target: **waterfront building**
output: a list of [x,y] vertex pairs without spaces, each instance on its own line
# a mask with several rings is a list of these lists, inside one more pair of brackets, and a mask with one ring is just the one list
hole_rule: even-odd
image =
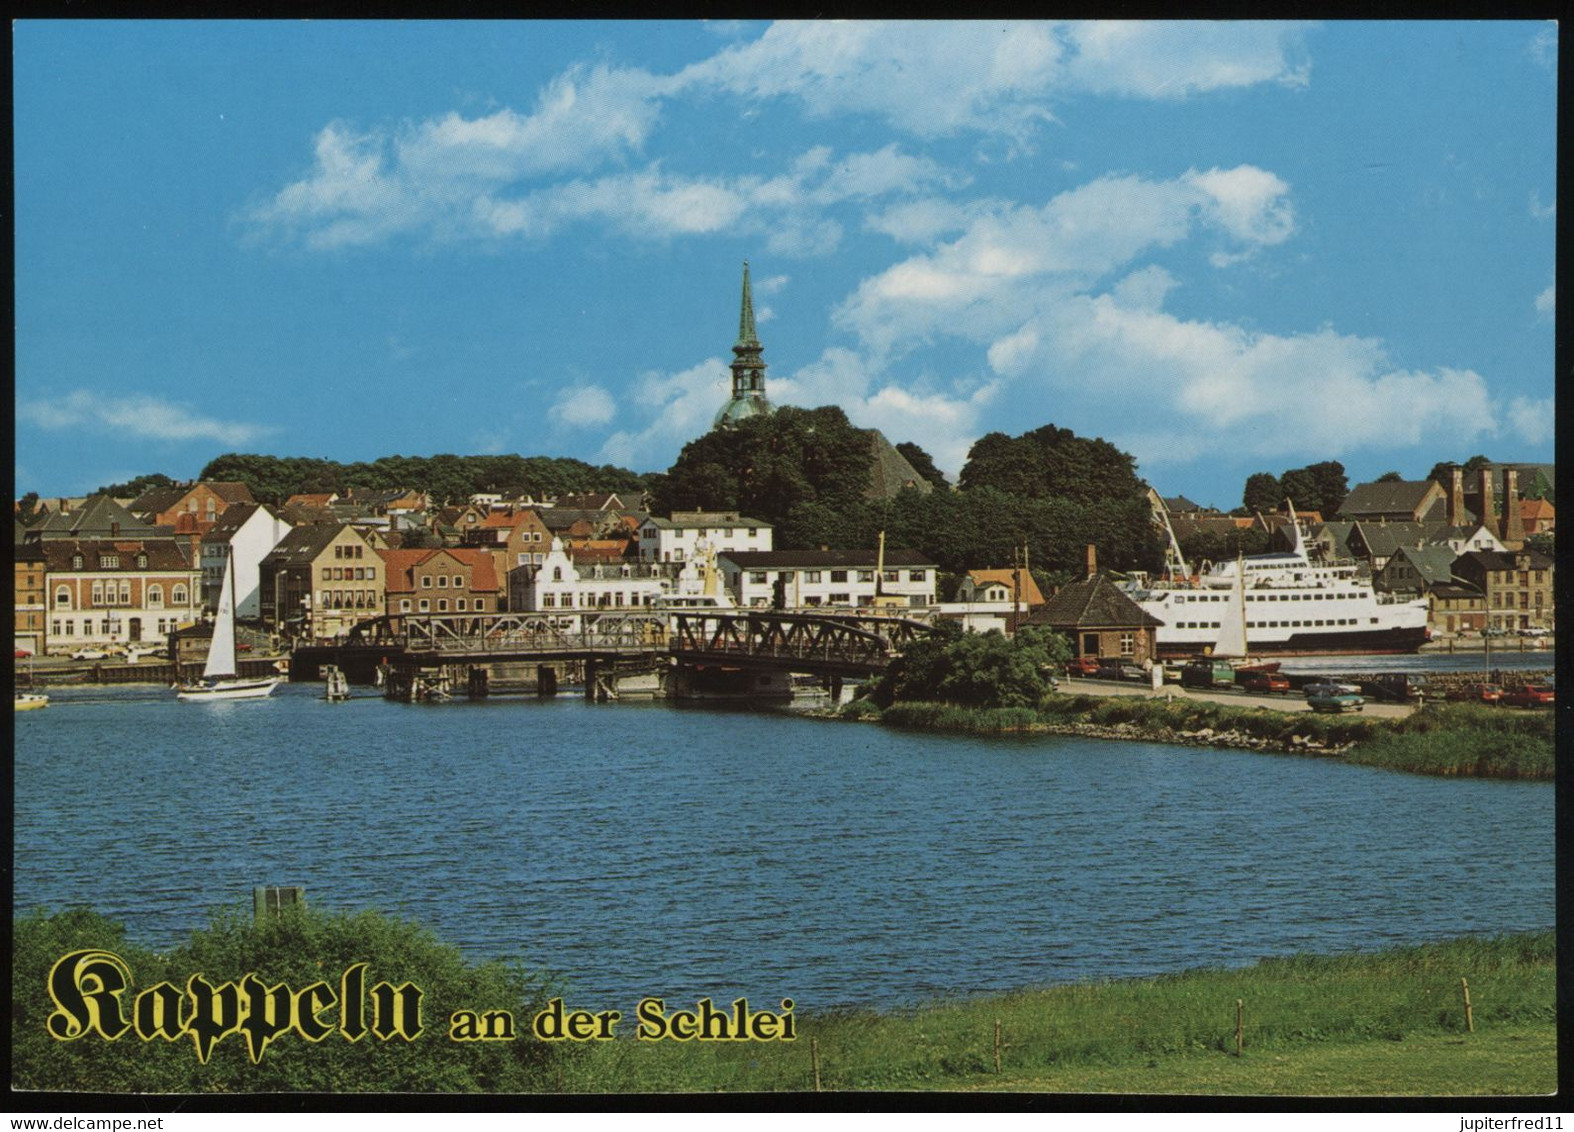
[[1428,479],[1417,481],[1368,482],[1356,485],[1346,496],[1339,508],[1339,518],[1355,521],[1423,522],[1445,520],[1448,504],[1446,492],[1436,481]]
[[638,528],[639,556],[642,561],[680,563],[693,560],[702,548],[716,554],[733,551],[769,551],[773,549],[773,527],[769,524],[734,511],[675,511],[667,518],[651,515]]
[[223,581],[232,559],[234,564],[233,580],[236,618],[247,620],[261,617],[260,562],[292,530],[291,525],[263,504],[239,502],[230,506],[200,540],[200,565],[202,572],[202,597],[204,606],[209,612],[216,611]]
[[431,548],[427,549],[381,549],[377,554],[384,564],[386,612],[391,616],[412,614],[493,613],[503,609],[502,592],[492,552],[479,548]]
[[576,562],[562,538],[553,538],[540,564],[517,565],[507,573],[510,612],[539,612],[563,617],[566,626],[578,627],[579,615],[585,612],[627,612],[647,609],[676,587],[675,570],[658,563],[627,561]]
[[763,348],[756,331],[748,261],[744,261],[738,340],[732,348],[735,359],[729,364],[732,372],[732,395],[716,416],[712,427],[727,427],[756,416],[769,416],[773,410],[766,397],[764,374],[767,366],[762,357]]
[[1486,627],[1512,632],[1533,628],[1553,628],[1555,619],[1554,564],[1550,556],[1527,550],[1501,552],[1475,551],[1460,555],[1452,571],[1461,580],[1484,594]]
[[14,567],[14,614],[13,625],[14,649],[38,656],[44,655],[47,644],[46,617],[47,609],[46,560],[41,543],[25,541],[26,528],[19,522],[15,523]]
[[160,528],[138,517],[107,495],[100,494],[83,499],[79,506],[53,511],[27,528],[25,538],[29,541],[131,539],[169,537],[171,527]]
[[935,603],[938,566],[916,550],[886,550],[882,569],[876,550],[729,551],[716,556],[726,588],[738,606],[796,609],[871,607],[887,602],[900,607],[927,608]]
[[380,616],[385,608],[385,575],[376,546],[363,531],[346,523],[322,523],[293,528],[262,560],[259,567],[262,617],[280,632],[311,640],[329,640],[345,636],[356,623]]
[[1036,612],[1022,623],[1061,632],[1071,641],[1074,657],[1115,658],[1138,665],[1158,659],[1156,632],[1164,623],[1147,612],[1104,575],[1095,572],[1085,579],[1062,587]]
[[201,600],[201,572],[174,538],[121,539],[47,540],[39,544],[44,560],[48,610],[47,648],[51,652],[68,653],[83,647],[126,646],[145,643],[162,644],[171,632],[198,619]]

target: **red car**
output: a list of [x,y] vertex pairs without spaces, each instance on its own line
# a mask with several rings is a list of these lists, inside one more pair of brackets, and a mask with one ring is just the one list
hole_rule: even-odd
[[31,658],[33,654],[28,649],[17,648],[15,651],[15,659],[26,659]]
[[1073,676],[1094,676],[1098,674],[1101,668],[1098,658],[1085,656],[1072,659],[1067,665],[1067,674]]
[[1466,685],[1450,693],[1448,698],[1453,700],[1491,704],[1499,704],[1503,698],[1503,691],[1499,685],[1488,683],[1479,683]]
[[1554,687],[1546,685],[1527,685],[1502,693],[1501,703],[1512,706],[1532,707],[1550,707],[1554,705],[1555,699]]
[[1248,677],[1244,680],[1242,685],[1245,691],[1249,692],[1269,694],[1278,693],[1288,694],[1291,689],[1290,681],[1285,677],[1277,673],[1260,673]]

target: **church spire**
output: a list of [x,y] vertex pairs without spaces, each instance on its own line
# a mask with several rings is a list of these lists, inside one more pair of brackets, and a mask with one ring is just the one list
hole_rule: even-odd
[[737,346],[760,346],[756,332],[748,261],[745,259],[743,266],[742,297],[741,303],[739,336]]
[[716,427],[733,424],[752,416],[768,415],[773,411],[765,396],[764,372],[767,367],[762,358],[762,345],[757,337],[748,262],[744,260],[738,341],[733,347],[734,359],[730,366],[732,373],[732,396],[717,415],[714,423]]

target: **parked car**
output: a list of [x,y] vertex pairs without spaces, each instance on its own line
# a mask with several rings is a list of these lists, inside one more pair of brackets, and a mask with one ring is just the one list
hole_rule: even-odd
[[126,653],[126,660],[130,663],[134,664],[139,662],[143,658],[149,656],[156,656],[160,650],[151,646],[145,647],[131,646]]
[[1485,638],[1494,638],[1505,637],[1509,635],[1509,631],[1499,627],[1488,627],[1482,630],[1482,636]]
[[1553,687],[1546,685],[1527,685],[1502,693],[1501,703],[1512,706],[1533,707],[1550,707],[1554,705],[1555,695]]
[[1302,691],[1309,698],[1315,695],[1356,695],[1360,693],[1360,686],[1353,684],[1335,681],[1322,681],[1308,684],[1303,686]]
[[70,655],[72,660],[101,660],[109,658],[111,654],[103,648],[91,647],[82,647]]
[[1499,704],[1504,693],[1500,685],[1489,683],[1475,683],[1456,688],[1447,695],[1449,700],[1495,704]]
[[1538,626],[1529,628],[1523,631],[1522,635],[1534,638],[1539,638],[1548,636],[1551,632],[1547,628]]
[[1245,677],[1242,685],[1245,691],[1254,693],[1269,694],[1279,693],[1288,694],[1291,690],[1291,684],[1287,677],[1276,673],[1258,673]]
[[1188,662],[1182,670],[1181,683],[1183,687],[1206,688],[1229,688],[1235,681],[1234,667],[1228,660],[1204,658],[1197,658]]
[[1362,712],[1365,701],[1362,696],[1353,694],[1320,694],[1307,697],[1307,704],[1314,712],[1339,713],[1349,711]]
[[1100,666],[1098,658],[1085,656],[1074,658],[1066,664],[1067,674],[1071,676],[1092,676],[1098,673]]
[[33,656],[32,652],[29,650],[21,648],[17,648],[15,651],[15,659],[27,659]]

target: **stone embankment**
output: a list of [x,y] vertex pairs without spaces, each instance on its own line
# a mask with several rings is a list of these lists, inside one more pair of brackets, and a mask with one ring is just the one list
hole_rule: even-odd
[[1195,731],[1145,727],[1132,723],[1101,724],[1089,723],[1065,724],[1041,724],[1030,729],[1046,733],[1143,742],[1157,742],[1193,746],[1338,757],[1350,750],[1354,743],[1328,744],[1316,737],[1292,734],[1286,742],[1249,735],[1239,730],[1204,728]]

